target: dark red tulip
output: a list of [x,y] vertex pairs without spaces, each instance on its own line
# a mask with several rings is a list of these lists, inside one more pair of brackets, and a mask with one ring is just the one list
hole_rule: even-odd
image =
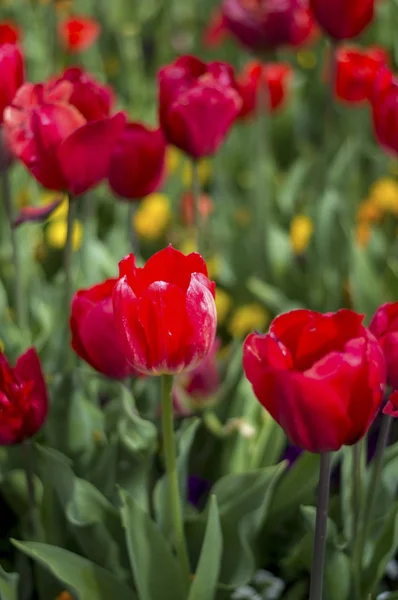
[[307,310],[296,310],[277,317],[272,323],[268,335],[252,334],[245,340],[243,364],[246,374],[258,399],[283,429],[292,443],[308,451],[317,453],[338,450],[341,446],[354,444],[365,435],[382,403],[386,380],[385,361],[379,344],[374,336],[362,325],[363,317],[349,310],[342,310],[336,313],[322,314]]
[[45,187],[59,191],[65,190],[74,195],[82,194],[108,176],[110,158],[114,144],[125,124],[125,116],[121,113],[97,121],[87,122],[83,115],[72,105],[68,102],[73,89],[72,83],[63,80],[56,86],[47,87],[42,84],[26,84],[20,88],[11,105],[4,111],[4,123],[6,140],[13,153],[19,158],[37,180]]
[[77,355],[99,372],[110,378],[121,379],[134,375],[135,371],[129,364],[124,353],[122,344],[117,331],[113,309],[112,295],[117,279],[109,279],[88,289],[79,290],[73,298],[71,306],[70,328],[72,335],[72,346]]
[[162,68],[159,73],[159,109],[160,123],[168,142],[174,145],[196,159],[213,154],[217,151],[235,120],[241,107],[241,100],[235,88],[234,76],[232,67],[226,63],[216,62],[207,64],[192,56],[185,56],[176,60],[173,64]]
[[19,41],[20,35],[19,29],[17,25],[11,21],[0,21],[0,46],[4,44],[15,44]]
[[111,160],[109,174],[109,183],[112,190],[121,197],[132,200],[138,200],[156,191],[162,182],[165,169],[165,161],[166,143],[161,129],[151,129],[140,123],[128,123],[119,137],[114,147]]
[[76,107],[85,118],[88,121],[98,120],[109,116],[114,105],[115,97],[113,90],[108,86],[102,84],[97,81],[89,74],[79,67],[72,67],[65,70],[63,74],[53,79],[50,83],[50,87],[58,85],[61,81],[68,81],[72,83],[73,87],[72,92],[69,98],[69,103]]
[[310,4],[313,12],[321,28],[332,38],[336,40],[351,39],[359,35],[370,23],[374,17],[375,0],[310,0]]
[[373,117],[373,121],[375,133],[381,145],[389,152],[398,153],[398,137],[396,134],[396,125],[398,121],[398,80],[387,67],[382,67],[377,74],[374,81],[373,92],[371,98]]
[[59,32],[62,43],[68,52],[72,53],[76,53],[84,51],[91,47],[96,41],[100,34],[101,30],[100,24],[95,20],[88,17],[79,16],[75,16],[60,23]]
[[48,409],[48,398],[44,379],[39,359],[35,349],[31,348],[19,357],[14,368],[10,366],[4,354],[0,352],[0,445],[11,445],[20,443],[36,434],[45,421]]
[[293,74],[293,70],[289,64],[281,63],[273,63],[263,64],[257,61],[253,61],[247,64],[243,72],[237,79],[237,88],[242,98],[243,103],[240,114],[241,118],[254,115],[256,111],[257,102],[259,98],[259,86],[262,86],[264,90],[264,102],[266,102],[270,111],[275,111],[281,106],[286,98],[290,81]]
[[394,390],[398,390],[398,302],[393,303],[387,303],[383,305],[378,309],[373,317],[369,326],[370,330],[379,342],[383,351],[387,368],[387,382]]
[[371,98],[372,93],[376,76],[379,70],[388,60],[388,55],[384,49],[376,47],[371,47],[367,49],[362,49],[350,47],[340,47],[336,53],[336,78],[335,91],[338,98],[349,103],[360,103]]
[[0,46],[0,126],[3,122],[4,118],[4,110],[12,101],[19,87],[23,84],[24,78],[24,61],[21,53],[18,47],[13,44],[5,44]]
[[186,256],[170,246],[150,257],[143,268],[136,267],[135,258],[132,254],[124,258],[119,264],[120,278],[115,288],[113,296],[115,318],[124,342],[127,356],[132,366],[140,373],[149,375],[176,374],[195,369],[211,350],[216,333],[215,284],[208,279],[207,268],[203,259],[199,254],[193,253]]
[[309,0],[260,0],[224,0],[223,7],[224,25],[243,45],[252,50],[261,51],[271,50],[286,46],[298,47],[307,41],[314,32],[314,20],[309,5]]

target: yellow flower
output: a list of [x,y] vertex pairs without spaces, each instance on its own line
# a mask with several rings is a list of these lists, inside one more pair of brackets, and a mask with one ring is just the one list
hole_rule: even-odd
[[66,219],[68,212],[68,200],[67,195],[63,195],[59,192],[45,191],[40,196],[40,203],[43,207],[49,204],[62,197],[62,201],[60,205],[50,214],[49,220],[53,220]]
[[[198,175],[201,186],[206,186],[209,182],[211,178],[212,174],[212,167],[211,162],[207,159],[201,159],[198,164]],[[183,183],[187,188],[191,188],[192,184],[192,162],[185,162],[184,167],[182,173],[182,179]]]
[[215,305],[216,303],[217,316],[218,324],[221,325],[224,323],[231,308],[232,304],[232,299],[230,295],[222,289],[218,288],[216,290]]
[[363,221],[357,224],[356,231],[356,243],[359,247],[366,248],[371,238],[372,232],[372,228],[368,221]]
[[183,157],[182,153],[178,149],[173,146],[168,146],[166,154],[166,169],[169,174],[174,174],[182,164]]
[[187,255],[197,251],[197,246],[196,241],[195,239],[191,237],[186,237],[179,245],[179,249],[183,254]]
[[315,53],[311,51],[306,50],[302,50],[297,53],[296,58],[297,56],[297,61],[301,68],[309,70],[314,69],[317,63],[317,58]]
[[166,195],[155,193],[145,198],[141,203],[134,217],[134,226],[138,236],[151,241],[156,240],[164,234],[170,223],[172,215],[169,199]]
[[368,198],[361,203],[358,208],[357,213],[357,221],[365,221],[370,222],[379,221],[382,217],[382,212],[380,208],[372,199],[373,198]]
[[263,331],[268,323],[270,319],[268,312],[260,305],[256,303],[244,305],[236,310],[231,319],[228,329],[231,335],[235,338],[242,338],[253,330],[258,330]]
[[314,227],[312,220],[308,217],[304,215],[298,215],[292,220],[290,228],[290,242],[293,249],[296,254],[300,254],[304,252],[307,248],[310,242]]
[[208,273],[209,279],[215,279],[219,276],[220,270],[220,257],[217,255],[213,255],[206,260],[207,267],[208,269]]
[[398,183],[392,178],[387,177],[377,180],[371,187],[369,195],[372,203],[382,211],[386,212],[390,212],[398,216]]
[[[49,246],[56,249],[62,249],[65,244],[67,233],[67,222],[64,220],[57,220],[49,224],[46,230],[46,239]],[[72,237],[72,246],[74,251],[77,251],[81,247],[83,235],[83,227],[80,221],[75,221]]]
[[74,598],[68,591],[64,591],[59,595],[57,596],[56,600],[74,600]]

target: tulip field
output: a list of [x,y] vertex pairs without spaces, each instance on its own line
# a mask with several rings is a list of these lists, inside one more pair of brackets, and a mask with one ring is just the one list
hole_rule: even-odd
[[0,600],[367,600],[398,600],[398,333],[398,0],[0,0]]

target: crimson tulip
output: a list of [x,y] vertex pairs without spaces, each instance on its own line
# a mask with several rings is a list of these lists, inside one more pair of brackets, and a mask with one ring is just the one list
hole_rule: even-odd
[[371,98],[373,117],[373,123],[376,136],[383,147],[389,152],[398,153],[398,138],[396,134],[396,125],[398,118],[398,80],[387,67],[382,67],[375,77],[373,91]]
[[246,65],[246,67],[243,72],[237,79],[237,88],[242,98],[243,103],[239,117],[243,118],[255,114],[258,97],[259,86],[263,86],[266,91],[266,98],[269,110],[274,111],[278,109],[283,103],[286,97],[288,85],[293,74],[293,71],[289,64],[281,63],[273,63],[263,64],[258,61],[252,61]]
[[88,17],[79,16],[75,16],[60,23],[59,30],[60,37],[63,44],[67,51],[71,53],[77,53],[88,49],[96,42],[101,32],[100,24],[95,20]]
[[317,21],[322,29],[332,38],[336,40],[351,39],[359,35],[370,23],[374,17],[375,0],[332,0],[310,0],[311,7]]
[[260,402],[283,429],[292,443],[308,451],[319,453],[338,450],[341,446],[354,444],[366,434],[382,403],[386,380],[386,368],[382,351],[375,337],[362,325],[363,317],[350,310],[341,310],[336,313],[321,314],[310,310],[296,310],[277,317],[272,323],[268,334],[252,334],[245,340],[243,363],[246,376],[251,383],[255,394]]
[[390,303],[381,305],[374,315],[369,326],[370,330],[380,343],[385,358],[387,370],[387,382],[394,390],[398,390],[398,302]]
[[179,148],[195,159],[214,154],[220,146],[239,113],[242,101],[235,87],[233,70],[231,66],[221,62],[205,63],[193,56],[183,56],[170,65],[162,68],[159,73],[159,114],[161,126],[168,142]]
[[150,375],[175,374],[194,369],[206,356],[212,348],[216,331],[215,284],[208,279],[207,267],[202,257],[196,253],[185,255],[170,246],[154,255],[148,260],[143,268],[138,268],[133,253],[126,257],[119,263],[120,277],[113,294],[114,312],[118,327],[125,344],[125,351],[130,364],[140,373]]
[[110,378],[117,379],[123,379],[134,375],[135,371],[129,364],[124,353],[123,347],[117,331],[112,301],[112,295],[117,279],[109,279],[88,289],[81,289],[73,297],[71,306],[70,327],[72,335],[72,347],[78,356],[99,372]]
[[138,200],[156,191],[162,182],[165,170],[165,163],[166,143],[161,129],[150,129],[140,123],[128,123],[119,137],[114,147],[111,159],[109,173],[109,184],[112,190],[121,197],[132,200]]
[[309,5],[309,0],[286,0],[282,3],[278,0],[224,0],[223,7],[224,25],[245,47],[257,51],[266,51],[276,49],[283,46],[289,46],[298,47],[307,41],[314,32],[314,20]]
[[123,113],[118,113],[113,116],[90,122],[68,101],[74,88],[71,82],[63,81],[55,86],[35,85],[28,83],[20,88],[11,105],[4,111],[4,124],[7,143],[12,151],[44,187],[55,190],[65,190],[74,195],[80,195],[96,185],[108,175],[110,159],[113,147],[125,124],[125,117]]
[[115,96],[113,90],[108,86],[102,84],[97,81],[89,74],[79,67],[72,67],[65,70],[62,75],[56,77],[50,82],[49,87],[56,86],[63,81],[68,81],[72,83],[73,87],[68,102],[77,108],[87,121],[92,121],[104,118],[109,116],[115,101]]
[[0,445],[11,445],[20,443],[36,434],[43,424],[46,418],[48,410],[48,396],[39,358],[35,349],[31,348],[19,357],[14,368],[10,366],[4,354],[0,352],[0,410],[1,414],[0,425]]
[[20,35],[19,29],[17,25],[11,21],[0,21],[0,46],[4,44],[15,44],[19,41]]
[[362,50],[358,48],[350,48],[340,47],[336,53],[336,74],[335,91],[338,98],[349,103],[360,103],[371,98],[372,92],[376,76],[379,70],[388,60],[388,55],[384,49],[376,47],[372,47]]
[[24,78],[24,62],[23,57],[18,47],[14,44],[4,44],[0,46],[0,126],[3,122],[4,118],[4,110],[12,101],[19,87],[23,84]]

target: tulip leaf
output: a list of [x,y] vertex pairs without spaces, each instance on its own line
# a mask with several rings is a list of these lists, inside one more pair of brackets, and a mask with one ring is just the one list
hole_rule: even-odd
[[216,497],[212,496],[210,503],[210,507],[204,540],[199,561],[189,595],[188,600],[211,600],[215,597],[222,556],[222,534]]
[[36,542],[20,542],[16,540],[11,540],[15,547],[25,554],[44,566],[61,582],[67,586],[74,593],[78,596],[79,600],[109,600],[109,598],[116,597],[120,600],[137,600],[133,590],[122,583],[110,572],[83,557],[58,547]]
[[131,566],[138,591],[140,600],[185,600],[186,592],[180,567],[172,553],[163,535],[149,515],[135,501],[129,494],[120,489],[121,507],[121,513]]
[[398,548],[398,502],[395,502],[384,520],[384,524],[380,535],[374,547],[369,561],[365,566],[362,584],[363,597],[366,598],[375,591],[378,583],[384,576],[386,567],[388,563],[395,554]]
[[8,573],[0,567],[0,596],[1,600],[18,600],[18,593],[19,575],[16,573]]
[[386,293],[384,289],[376,266],[372,264],[371,256],[367,251],[361,248],[353,247],[351,256],[350,282],[350,291],[354,309],[359,312],[363,313],[370,318],[378,307],[385,301]]

